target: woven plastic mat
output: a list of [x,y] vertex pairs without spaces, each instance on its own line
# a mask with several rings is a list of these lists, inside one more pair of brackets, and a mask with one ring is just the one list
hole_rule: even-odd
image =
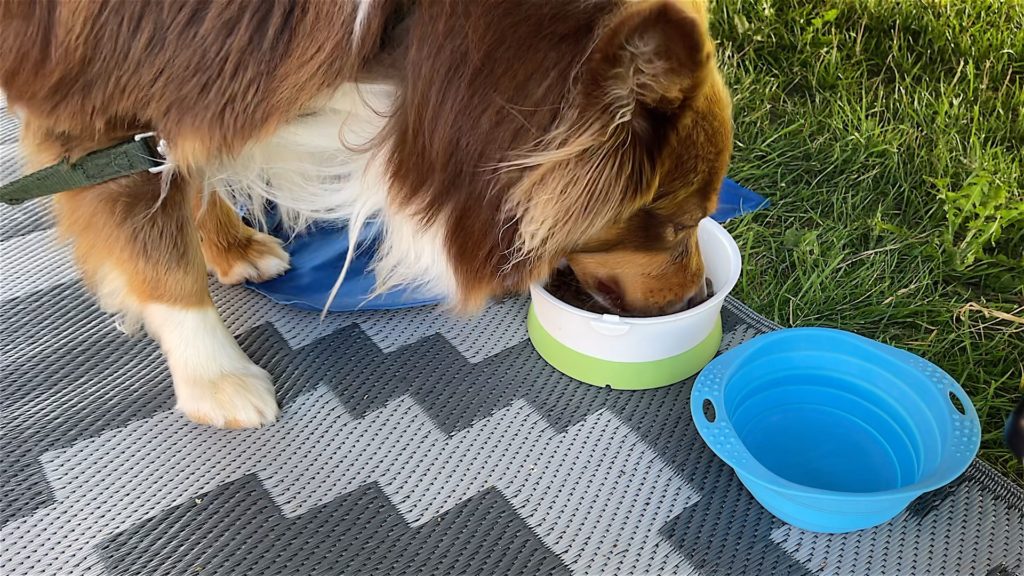
[[[578,384],[543,364],[525,337],[526,301],[515,299],[493,304],[479,318],[459,321],[430,308],[330,315],[322,324],[315,314],[280,306],[247,289],[210,284],[218,307],[249,355],[273,375],[284,414],[275,425],[256,431],[222,431],[196,426],[174,411],[170,380],[157,346],[147,339],[126,337],[96,306],[78,281],[66,247],[56,243],[45,202],[0,208],[2,456],[0,462],[0,574],[49,575],[578,574],[806,575],[811,574],[977,574],[1007,576],[1024,572],[1024,493],[977,460],[953,485],[923,496],[898,518],[875,529],[839,536],[808,533],[786,525],[765,512],[698,437],[689,416],[690,381],[647,392],[621,392]],[[724,308],[725,349],[776,327],[731,298]],[[0,112],[0,179],[17,174],[15,121]]]

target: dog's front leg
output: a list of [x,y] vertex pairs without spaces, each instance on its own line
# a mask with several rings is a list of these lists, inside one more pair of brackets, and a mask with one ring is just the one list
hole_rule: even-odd
[[[141,321],[151,336],[157,340],[168,362],[179,410],[196,423],[228,428],[252,428],[274,422],[279,412],[270,376],[245,355],[219,317],[208,291],[205,266],[193,210],[198,187],[186,177],[172,174],[162,195],[160,176],[143,173],[60,194],[54,201],[60,230],[73,241],[76,259],[86,281],[97,294],[104,309],[123,315],[129,323]],[[25,131],[26,148],[36,165],[54,161],[44,150],[56,148],[55,143],[40,142],[30,129]]]

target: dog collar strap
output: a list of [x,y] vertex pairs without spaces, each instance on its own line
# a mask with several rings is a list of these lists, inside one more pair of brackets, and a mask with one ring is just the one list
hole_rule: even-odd
[[162,172],[171,166],[164,161],[164,143],[156,140],[155,133],[139,134],[132,140],[90,153],[73,162],[65,160],[21,177],[0,187],[0,202],[10,205],[17,205],[26,201],[98,184],[136,173],[147,171],[153,173]]

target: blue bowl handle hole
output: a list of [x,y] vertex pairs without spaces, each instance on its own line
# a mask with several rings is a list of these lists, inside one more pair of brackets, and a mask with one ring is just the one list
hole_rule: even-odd
[[717,416],[714,404],[709,398],[705,398],[702,403],[702,411],[705,418],[709,423],[715,423]]
[[966,416],[966,412],[965,405],[966,401],[961,400],[959,396],[959,391],[954,390],[950,389],[948,393],[949,398],[951,403],[956,411],[962,416]]

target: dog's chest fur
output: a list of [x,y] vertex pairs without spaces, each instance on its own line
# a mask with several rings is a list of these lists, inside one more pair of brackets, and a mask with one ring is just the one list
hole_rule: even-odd
[[387,84],[346,83],[327,99],[319,109],[285,125],[267,140],[250,145],[232,161],[213,170],[208,181],[209,185],[249,212],[260,216],[268,201],[274,203],[286,225],[300,231],[315,220],[343,221],[349,224],[350,246],[364,225],[372,220],[380,221],[383,237],[374,265],[379,292],[401,285],[414,285],[437,296],[452,297],[456,295],[455,281],[444,241],[445,224],[438,217],[426,222],[395,202],[389,193],[392,183],[387,170],[389,147],[383,130],[394,105],[395,89]]

